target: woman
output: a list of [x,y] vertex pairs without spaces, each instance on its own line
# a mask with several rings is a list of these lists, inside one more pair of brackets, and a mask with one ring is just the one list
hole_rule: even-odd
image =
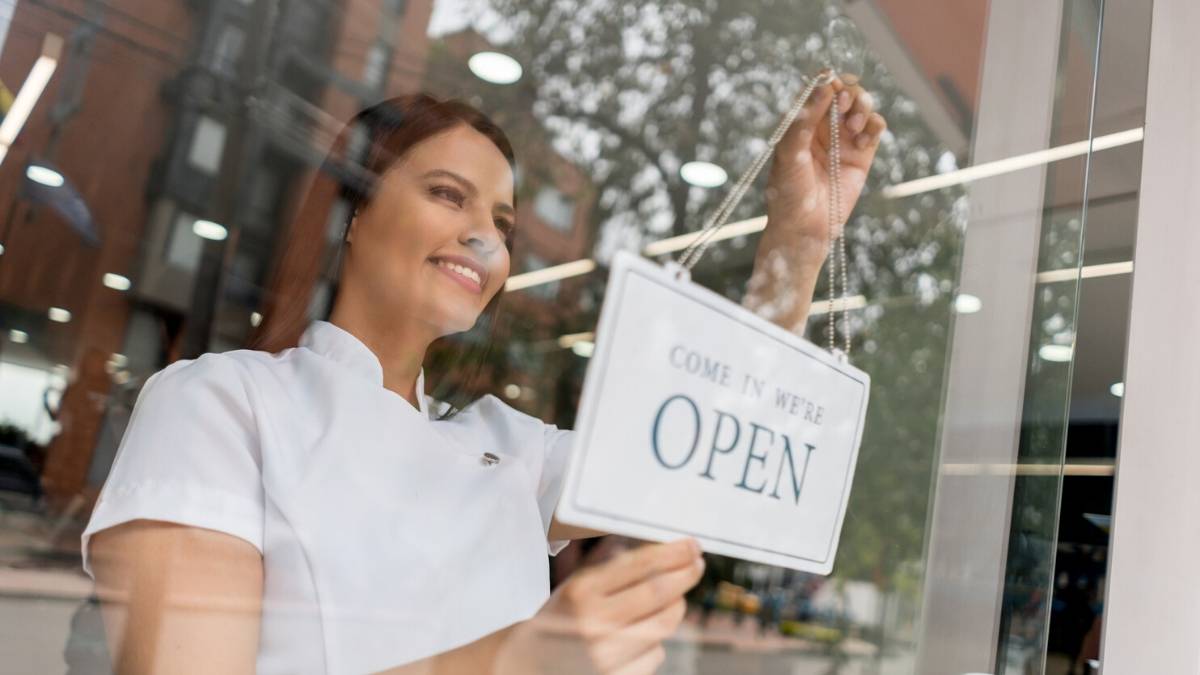
[[[142,672],[649,673],[663,660],[662,643],[684,616],[683,594],[700,578],[704,562],[693,540],[645,546],[572,576],[550,596],[546,560],[571,538],[592,535],[553,522],[570,435],[522,414],[489,396],[457,409],[425,397],[422,364],[431,342],[471,328],[494,303],[509,273],[515,211],[512,149],[503,133],[482,114],[463,104],[410,95],[386,102],[359,115],[339,145],[364,132],[366,181],[348,181],[341,190],[351,205],[337,295],[329,321],[310,324],[293,349],[212,354],[170,366],[147,382],[83,539],[84,565],[96,579],[117,672]],[[843,182],[848,206],[856,201],[885,124],[861,89],[836,82],[819,90],[781,144],[772,168],[768,217],[747,302],[788,328],[801,328],[829,239],[825,214],[827,117],[834,94],[843,98]]]

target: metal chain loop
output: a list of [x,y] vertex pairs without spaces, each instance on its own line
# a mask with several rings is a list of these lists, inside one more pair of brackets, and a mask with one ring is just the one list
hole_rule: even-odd
[[[827,270],[829,283],[828,318],[828,343],[830,353],[838,354],[835,339],[836,327],[835,297],[839,279],[842,300],[841,311],[844,342],[843,357],[849,357],[850,347],[847,301],[847,278],[841,183],[841,146],[838,103],[836,95],[830,107],[830,135],[829,166],[830,178],[828,208],[829,246]],[[742,175],[676,262],[689,272],[699,261],[713,242],[714,235],[725,225],[735,209],[773,154],[776,147],[801,112],[817,88],[832,83],[837,75],[832,69],[826,68],[816,77],[810,79],[789,110],[767,141],[767,146]]]

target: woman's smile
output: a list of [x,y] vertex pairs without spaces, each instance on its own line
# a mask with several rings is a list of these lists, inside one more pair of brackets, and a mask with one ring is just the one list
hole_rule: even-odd
[[488,276],[486,268],[481,264],[469,258],[458,256],[449,255],[432,257],[428,260],[441,272],[474,294],[482,294]]

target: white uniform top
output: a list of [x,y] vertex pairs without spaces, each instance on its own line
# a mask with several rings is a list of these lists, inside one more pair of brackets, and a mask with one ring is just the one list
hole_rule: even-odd
[[[361,341],[332,324],[317,321],[305,332],[299,347],[274,354],[241,350],[172,364],[149,380],[140,395],[113,466],[82,539],[84,569],[89,572],[87,544],[93,533],[137,518],[168,521],[230,533],[253,544],[263,555],[264,581],[258,673],[360,673],[393,667],[461,645],[534,614],[549,596],[547,551],[553,554],[567,542],[547,542],[547,531],[562,485],[571,434],[519,412],[488,395],[449,420],[437,421],[431,409],[441,405],[424,396],[422,377],[417,384],[420,410],[383,386],[381,363]],[[486,451],[501,459],[492,466],[482,459]]]

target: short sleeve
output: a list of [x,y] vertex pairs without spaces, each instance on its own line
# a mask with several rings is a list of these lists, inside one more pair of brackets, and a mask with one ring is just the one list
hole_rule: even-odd
[[[538,488],[538,505],[548,534],[552,519],[564,486],[565,475],[573,445],[574,432],[557,428],[553,425],[545,425],[544,445],[545,451],[541,476]],[[569,544],[569,540],[553,540],[548,543],[550,555],[555,555]]]
[[91,575],[87,546],[94,533],[137,519],[159,520],[224,532],[248,541],[262,551],[264,508],[259,441],[242,367],[228,355],[210,354],[193,361],[178,362],[151,377],[141,391],[111,469],[81,540],[84,570]]

